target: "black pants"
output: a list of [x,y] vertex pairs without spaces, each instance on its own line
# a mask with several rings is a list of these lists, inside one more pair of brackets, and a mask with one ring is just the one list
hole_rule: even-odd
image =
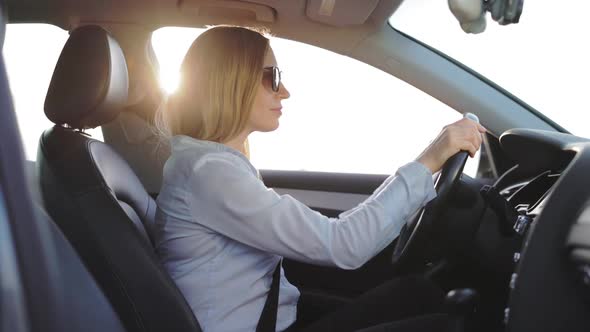
[[447,315],[441,314],[444,295],[443,291],[431,282],[421,277],[413,276],[393,279],[363,294],[352,302],[341,306],[331,311],[320,316],[310,318],[314,313],[308,308],[318,309],[318,305],[303,295],[298,304],[298,317],[296,322],[286,330],[289,332],[303,332],[358,331],[369,332],[402,331],[406,332],[421,331],[431,331],[438,332],[447,330]]

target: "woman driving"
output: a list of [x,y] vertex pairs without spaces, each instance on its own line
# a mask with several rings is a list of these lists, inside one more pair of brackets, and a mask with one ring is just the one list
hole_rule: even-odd
[[432,177],[449,157],[464,149],[473,157],[480,145],[484,128],[471,120],[463,119],[447,126],[417,158],[397,170],[365,201],[336,218],[325,217],[288,195],[280,195],[265,186],[248,156],[248,136],[254,132],[269,132],[277,129],[282,112],[281,101],[291,96],[281,79],[281,73],[268,39],[262,33],[248,28],[220,26],[208,29],[193,42],[182,64],[182,80],[179,88],[162,109],[160,125],[170,136],[172,152],[164,167],[163,185],[157,200],[156,233],[156,249],[163,265],[181,290],[204,331],[350,331],[439,310],[444,294],[435,286],[423,278],[403,278],[389,281],[348,304],[316,318],[306,326],[302,325],[306,305],[297,288],[285,278],[280,262],[283,257],[306,263],[356,270],[392,242],[411,215],[436,196]]

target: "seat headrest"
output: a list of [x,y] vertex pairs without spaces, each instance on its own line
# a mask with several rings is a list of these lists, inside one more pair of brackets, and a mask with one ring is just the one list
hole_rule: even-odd
[[89,25],[78,28],[72,32],[62,51],[53,74],[46,97],[44,107],[45,113],[49,120],[59,125],[66,124],[76,129],[92,128],[109,122],[114,119],[126,104],[128,93],[128,75],[126,61],[122,50],[117,42],[102,27]]

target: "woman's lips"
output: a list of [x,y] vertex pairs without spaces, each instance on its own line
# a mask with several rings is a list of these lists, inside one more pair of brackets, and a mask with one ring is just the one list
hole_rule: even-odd
[[275,108],[271,109],[271,111],[281,113],[282,107],[278,107],[280,108]]

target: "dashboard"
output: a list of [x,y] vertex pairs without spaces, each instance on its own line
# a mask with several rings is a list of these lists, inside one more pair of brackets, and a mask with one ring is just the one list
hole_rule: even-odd
[[[500,136],[501,148],[516,165],[504,174],[495,184],[499,194],[516,213],[515,219],[507,221],[497,218],[496,222],[512,226],[513,234],[498,236],[513,239],[508,249],[512,256],[504,267],[512,269],[508,283],[509,299],[503,315],[507,331],[590,331],[590,248],[590,140],[567,134],[525,129],[513,129]],[[501,241],[494,244],[507,244]]]
[[489,311],[480,318],[489,331],[590,331],[590,140],[563,133],[526,129],[513,129],[504,133],[496,142],[498,149],[493,151],[509,162],[504,165],[507,170],[496,179],[472,178],[464,175],[453,196],[457,199],[443,216],[444,223],[437,231],[447,228],[443,235],[449,255],[463,276],[472,273],[475,277],[468,286],[477,289]]

